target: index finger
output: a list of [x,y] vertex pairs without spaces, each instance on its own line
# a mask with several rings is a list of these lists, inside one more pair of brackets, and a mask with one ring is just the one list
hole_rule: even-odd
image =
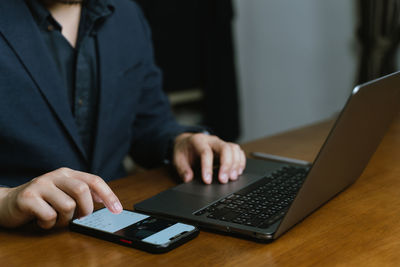
[[73,171],[67,174],[73,178],[78,179],[84,182],[89,186],[90,190],[94,192],[102,201],[109,210],[114,213],[120,213],[123,209],[121,204],[119,200],[108,185],[107,185],[103,179],[98,176],[83,172],[72,170]]

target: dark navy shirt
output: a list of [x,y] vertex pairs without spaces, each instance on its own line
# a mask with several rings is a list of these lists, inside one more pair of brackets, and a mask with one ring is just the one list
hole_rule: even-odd
[[68,90],[68,95],[72,113],[75,119],[84,147],[89,159],[90,159],[92,154],[97,121],[97,108],[99,89],[99,74],[97,54],[97,45],[96,32],[104,20],[108,17],[112,15],[113,7],[108,0],[88,0],[83,4],[76,46],[74,48],[61,33],[62,27],[52,16],[50,12],[37,0],[26,0],[33,16],[41,32],[44,41],[56,65],[64,83],[58,90]]

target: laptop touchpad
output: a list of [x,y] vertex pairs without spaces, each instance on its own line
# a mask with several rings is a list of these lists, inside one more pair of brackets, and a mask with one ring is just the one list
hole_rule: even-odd
[[261,178],[260,175],[245,174],[241,175],[239,179],[235,181],[232,181],[226,184],[221,184],[215,176],[213,179],[213,183],[209,185],[203,183],[200,179],[196,179],[188,183],[182,184],[175,187],[172,189],[181,192],[189,193],[193,195],[203,196],[207,198],[218,199],[239,190],[247,185],[252,183]]

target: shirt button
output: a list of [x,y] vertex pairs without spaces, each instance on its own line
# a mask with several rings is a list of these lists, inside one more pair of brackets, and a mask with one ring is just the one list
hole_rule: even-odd
[[47,30],[50,31],[54,31],[54,29],[55,29],[53,25],[50,24],[47,26]]
[[78,101],[79,106],[82,106],[83,105],[83,101],[84,100],[80,99]]

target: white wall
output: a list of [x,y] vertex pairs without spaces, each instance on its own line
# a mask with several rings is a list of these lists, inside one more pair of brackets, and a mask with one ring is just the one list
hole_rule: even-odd
[[352,0],[234,0],[236,16],[234,27],[237,57],[237,65],[239,76],[242,129],[242,141],[269,135],[324,119],[336,112],[342,107],[354,84],[357,62],[355,32],[355,6]]

